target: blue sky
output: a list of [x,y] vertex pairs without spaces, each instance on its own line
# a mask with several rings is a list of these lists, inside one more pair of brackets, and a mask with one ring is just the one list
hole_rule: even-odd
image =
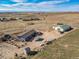
[[37,11],[42,12],[71,12],[69,11],[74,12],[79,12],[79,0],[0,0],[0,12],[25,12],[30,11],[28,12],[32,11],[36,12],[34,11],[39,12]]

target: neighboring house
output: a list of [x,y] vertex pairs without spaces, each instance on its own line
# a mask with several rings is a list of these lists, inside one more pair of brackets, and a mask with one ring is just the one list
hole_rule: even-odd
[[31,21],[31,18],[27,17],[26,18],[22,18],[23,21]]
[[41,20],[37,17],[26,17],[21,19],[23,19],[23,21],[32,21]]
[[0,36],[0,40],[4,41],[8,41],[13,40],[13,37],[9,34],[4,34],[1,38]]
[[37,32],[35,30],[31,30],[27,32],[22,35],[18,36],[18,39],[21,41],[32,41],[33,40],[36,35],[37,37]]
[[54,29],[60,32],[64,32],[68,31],[72,29],[71,26],[64,24],[59,25],[53,26],[53,30]]
[[32,17],[31,20],[40,20],[40,19],[36,17]]
[[10,17],[0,17],[0,21],[5,22],[6,21],[10,21]]

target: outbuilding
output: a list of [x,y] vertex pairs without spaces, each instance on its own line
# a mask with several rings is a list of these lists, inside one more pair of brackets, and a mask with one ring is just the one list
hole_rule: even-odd
[[31,30],[27,32],[22,35],[18,36],[18,39],[21,41],[32,41],[33,40],[36,35],[37,37],[37,32],[35,30]]
[[39,52],[37,51],[31,51],[30,47],[28,47],[24,49],[24,54],[27,55],[32,56],[30,55],[35,55]]
[[65,24],[61,24],[59,25],[53,26],[53,29],[57,30],[59,32],[66,32],[71,30],[73,28],[70,26]]
[[0,39],[3,41],[9,41],[13,40],[13,38],[10,34],[7,34],[3,35]]

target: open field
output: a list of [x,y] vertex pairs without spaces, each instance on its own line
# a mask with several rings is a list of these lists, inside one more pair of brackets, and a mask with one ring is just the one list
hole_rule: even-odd
[[58,39],[59,40],[53,41],[53,43],[52,44],[45,47],[43,51],[42,51],[37,55],[32,58],[33,59],[79,59],[79,29],[78,29],[74,31],[70,33],[69,33],[66,35]]
[[[12,14],[0,14],[0,17],[3,17],[4,16],[4,17],[7,17],[10,16],[10,17],[13,17],[14,16],[14,17],[23,17],[24,16],[24,17],[27,17],[27,16],[38,16],[41,20],[38,21],[21,21],[21,20],[17,20],[17,21],[10,21],[10,22],[0,22],[0,32],[4,32],[4,31],[11,31],[12,30],[12,31],[14,30],[15,31],[16,30],[17,31],[17,30],[20,30],[20,29],[23,30],[27,28],[27,29],[35,28],[35,29],[37,28],[38,29],[42,28],[42,29],[47,29],[47,28],[50,28],[53,24],[56,24],[56,23],[65,23],[65,24],[68,24],[74,27],[77,28],[79,27],[79,13],[56,13],[56,14],[53,14],[53,13],[51,14],[51,13],[49,13],[47,14],[47,13],[44,13],[44,14],[42,13],[39,14],[39,13],[32,14],[32,13],[30,14],[28,13],[26,14],[24,13],[24,14],[17,14],[17,13],[12,13]],[[33,23],[33,25],[30,24]],[[16,30],[16,29],[18,29]]]

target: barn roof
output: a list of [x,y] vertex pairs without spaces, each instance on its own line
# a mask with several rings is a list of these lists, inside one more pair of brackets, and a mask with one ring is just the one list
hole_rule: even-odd
[[[27,32],[22,35],[18,36],[18,38],[20,38],[22,40],[21,38],[23,38],[23,40],[26,40],[26,38],[34,33],[36,33],[36,31],[35,30],[31,30]],[[30,40],[30,39],[29,38],[29,40]]]

